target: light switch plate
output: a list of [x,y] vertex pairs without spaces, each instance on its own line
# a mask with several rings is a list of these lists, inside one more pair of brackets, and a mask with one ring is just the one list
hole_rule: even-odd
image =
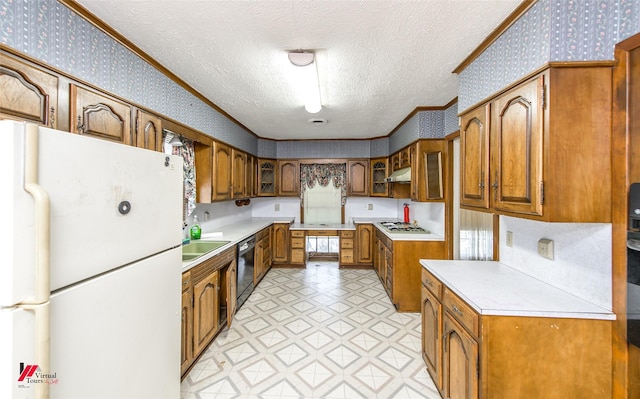
[[554,245],[553,240],[543,238],[538,241],[538,253],[543,257],[552,260],[554,259]]
[[276,203],[274,209],[275,207],[275,211],[280,211],[280,204],[278,203]]
[[511,247],[513,246],[513,232],[509,231],[507,231],[506,234],[506,246]]
[[373,203],[372,205],[371,203],[367,205],[367,209],[369,210],[373,210]]

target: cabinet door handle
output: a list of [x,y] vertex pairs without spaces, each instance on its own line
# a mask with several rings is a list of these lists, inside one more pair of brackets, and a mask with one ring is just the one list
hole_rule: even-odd
[[452,310],[456,313],[461,316],[463,316],[463,312],[454,305],[452,305]]
[[481,172],[480,180],[479,185],[480,190],[483,191],[485,187],[484,180],[484,172]]
[[51,107],[50,111],[49,124],[50,128],[55,128],[55,107]]
[[78,133],[84,134],[85,126],[82,122],[82,117],[80,116],[78,116],[78,120],[77,127]]
[[188,281],[183,282],[183,286],[187,286],[190,282],[190,280],[186,280]]
[[430,280],[426,279],[424,280],[427,285],[432,286],[433,286],[432,282]]
[[495,180],[493,185],[492,186],[494,190],[494,200],[498,201],[497,200],[498,188],[499,187],[498,182],[498,173],[496,170],[495,176]]

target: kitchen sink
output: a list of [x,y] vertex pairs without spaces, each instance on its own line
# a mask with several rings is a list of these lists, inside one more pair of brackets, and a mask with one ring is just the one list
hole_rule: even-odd
[[182,246],[182,261],[189,261],[198,258],[229,243],[229,241],[196,241]]

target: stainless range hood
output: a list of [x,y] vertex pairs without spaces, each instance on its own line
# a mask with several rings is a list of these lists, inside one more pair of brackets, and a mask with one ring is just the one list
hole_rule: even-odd
[[384,180],[387,182],[396,183],[407,183],[411,181],[411,167],[407,167],[405,168],[399,169],[394,172],[388,177]]

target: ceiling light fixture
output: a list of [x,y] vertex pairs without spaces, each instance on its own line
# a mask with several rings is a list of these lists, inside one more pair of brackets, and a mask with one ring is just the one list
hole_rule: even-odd
[[315,61],[315,53],[307,51],[288,52],[289,61],[294,65],[298,75],[298,84],[304,96],[304,102],[306,111],[310,113],[318,113],[322,108],[318,75],[317,70],[317,64]]

